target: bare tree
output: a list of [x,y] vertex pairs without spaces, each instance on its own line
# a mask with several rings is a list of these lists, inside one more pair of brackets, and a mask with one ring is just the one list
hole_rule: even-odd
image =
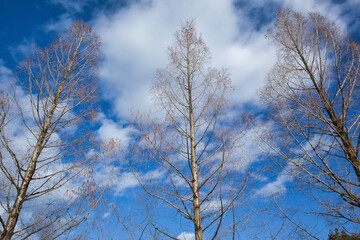
[[98,68],[99,52],[99,39],[89,26],[78,21],[64,34],[57,37],[53,43],[43,50],[36,50],[32,56],[22,62],[19,66],[13,86],[13,94],[1,93],[0,108],[0,179],[1,183],[0,200],[1,208],[0,212],[1,234],[0,239],[22,238],[55,239],[59,237],[73,239],[77,237],[70,231],[84,220],[98,203],[98,189],[91,176],[93,156],[86,152],[95,145],[91,140],[91,132],[87,129],[86,124],[90,124],[94,119],[96,111],[97,91],[95,74]]
[[[240,199],[246,194],[248,178],[247,170],[248,164],[240,161],[239,156],[232,156],[241,144],[242,131],[239,126],[243,126],[242,121],[235,121],[230,114],[226,115],[227,97],[231,90],[231,82],[226,70],[218,70],[210,67],[210,53],[208,48],[201,38],[196,32],[193,21],[188,21],[175,34],[173,46],[168,48],[168,54],[170,62],[166,68],[157,70],[156,81],[152,89],[153,96],[158,105],[158,118],[152,118],[148,116],[138,116],[133,126],[139,133],[134,144],[134,150],[137,146],[141,161],[136,161],[127,156],[130,168],[146,193],[155,200],[154,207],[164,214],[164,210],[157,208],[161,203],[173,210],[192,223],[194,228],[195,239],[219,239],[226,236],[232,236],[241,220],[238,216],[233,218],[233,210],[241,204]],[[151,213],[152,207],[149,203],[147,220],[161,236],[157,235],[157,239],[167,238],[178,239],[175,233],[162,227]],[[244,213],[242,220],[249,216]]]
[[288,165],[283,169],[283,174],[289,174],[291,178],[299,180],[300,186],[316,200],[324,208],[318,208],[316,213],[355,223],[360,223],[360,167],[359,150],[360,146],[359,129],[360,123],[359,92],[360,48],[359,44],[351,39],[348,34],[333,23],[329,23],[326,19],[317,13],[311,13],[305,16],[288,10],[279,12],[274,29],[269,30],[268,35],[277,48],[278,60],[272,71],[268,76],[267,83],[261,93],[263,98],[271,110],[273,123],[271,131],[266,140],[278,159],[285,159]]

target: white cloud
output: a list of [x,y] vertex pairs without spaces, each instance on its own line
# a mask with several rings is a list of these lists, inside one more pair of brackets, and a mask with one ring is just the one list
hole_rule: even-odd
[[119,124],[108,118],[102,113],[99,113],[98,119],[101,125],[97,132],[96,132],[99,138],[104,141],[111,139],[120,140],[122,146],[127,147],[129,143],[130,139],[129,135],[131,131],[132,130],[128,127],[123,127]]
[[[179,175],[172,174],[172,181],[174,185],[175,183],[175,187],[176,185],[178,189],[179,188],[188,187],[188,184],[186,182],[184,178],[177,176]],[[171,181],[170,178],[169,181]]]
[[[255,163],[259,161],[259,156],[265,152],[263,151],[269,151],[269,147],[261,139],[261,134],[264,132],[271,131],[271,124],[268,122],[262,122],[260,123],[254,122],[242,130],[244,131],[239,134],[240,138],[237,140],[236,147],[232,151],[229,158],[227,164],[224,166],[228,169],[233,169],[241,172],[245,172],[249,167],[250,165]],[[258,178],[261,176],[257,175],[255,176]]]
[[194,233],[183,232],[184,233],[182,233],[176,237],[178,238],[176,239],[183,240],[195,240],[195,236]]
[[221,209],[222,207],[226,207],[226,205],[230,203],[230,201],[225,199],[222,200],[222,203],[219,199],[215,199],[204,203],[202,206],[202,212],[206,213],[212,211],[212,212]]
[[[114,113],[121,118],[130,118],[130,110],[146,112],[153,107],[150,94],[150,89],[155,71],[159,68],[165,67],[167,63],[166,48],[172,44],[173,33],[180,28],[180,22],[195,18],[198,32],[202,34],[204,40],[212,53],[214,67],[223,67],[228,68],[236,91],[231,98],[231,102],[240,106],[247,101],[254,101],[257,97],[256,91],[262,86],[266,74],[274,64],[276,60],[275,50],[269,41],[264,38],[267,28],[271,27],[274,19],[257,28],[255,23],[248,14],[249,8],[235,9],[232,0],[215,0],[211,1],[203,0],[194,1],[188,0],[179,1],[171,0],[140,0],[120,9],[111,15],[99,14],[97,18],[93,20],[95,31],[101,36],[104,61],[100,76],[100,80],[104,90],[104,97],[114,102]],[[340,16],[341,12],[338,4],[333,4],[329,1],[301,0],[272,0],[271,2],[282,8],[288,8],[305,13],[309,11],[318,11],[332,21],[336,21],[341,25],[345,25]],[[236,158],[239,170],[252,163],[258,159],[258,154],[264,147],[254,140],[246,142],[238,154],[248,157],[241,162]],[[123,128],[112,120],[104,118],[102,127],[97,131],[102,138],[113,137],[127,139],[128,130]],[[277,178],[260,189],[257,194],[267,196],[286,190],[285,183],[293,180],[285,174],[280,173]],[[133,178],[124,175],[123,182],[124,189],[135,186],[135,182]],[[252,8],[264,8],[265,0],[256,0],[251,2]],[[254,131],[262,130],[249,129],[248,135],[256,137]],[[265,9],[266,15],[276,15],[268,11],[274,11]],[[262,176],[261,181],[268,180]]]
[[257,181],[264,182],[268,180],[269,179],[268,177],[263,175],[259,173],[251,173],[251,175],[250,173],[251,177]]
[[279,194],[283,194],[286,192],[286,188],[285,184],[288,182],[292,181],[293,177],[289,175],[280,174],[275,180],[275,181],[268,183],[263,187],[256,192],[255,195],[259,195],[265,197],[273,196]]
[[[198,32],[202,33],[204,40],[208,45],[212,54],[214,67],[224,67],[229,69],[236,92],[232,97],[232,103],[239,104],[249,101],[253,101],[257,97],[256,90],[262,86],[266,74],[273,65],[276,59],[274,47],[264,37],[267,28],[271,26],[271,22],[263,25],[260,30],[256,30],[256,22],[252,20],[248,13],[249,8],[235,8],[232,0],[215,0],[211,1],[203,0],[196,1],[186,0],[181,1],[169,0],[140,0],[133,3],[128,7],[120,9],[112,15],[100,14],[94,21],[95,29],[102,39],[105,60],[100,77],[105,90],[105,97],[114,102],[114,111],[119,117],[130,118],[129,109],[144,112],[152,108],[151,97],[149,92],[156,69],[166,66],[167,62],[166,49],[172,42],[173,33],[180,28],[180,22],[195,18]],[[326,1],[304,0],[273,0],[271,2],[282,8],[287,7],[301,12],[318,11],[330,19],[341,23],[339,6]],[[250,5],[254,8],[264,8],[264,0],[258,0]],[[270,15],[269,10],[265,9],[266,14]]]
[[329,1],[320,0],[274,0],[282,5],[284,8],[288,8],[293,9],[299,12],[305,13],[317,11],[318,12],[326,17],[331,20],[335,20],[338,19],[339,15],[339,11],[340,9]]
[[[126,172],[122,173],[119,171],[117,172],[118,176],[114,179],[112,188],[113,187],[114,188],[116,197],[117,196],[124,194],[128,189],[140,186],[139,182],[132,172]],[[155,180],[162,179],[165,173],[158,170],[153,170],[143,174],[136,173],[141,181],[142,183],[146,185],[149,181]]]
[[[94,172],[94,179],[99,185],[108,187],[114,190],[114,196],[121,196],[127,192],[130,189],[141,186],[135,175],[131,172],[124,171],[124,169],[118,166],[107,165],[102,166]],[[137,175],[141,181],[145,185],[152,181],[156,181],[163,178],[165,173],[164,171],[156,170],[151,170],[146,173],[142,173],[136,172]]]
[[120,195],[122,193],[126,190],[140,185],[134,174],[130,172],[126,172],[126,173],[121,174],[115,186],[116,195]]
[[4,66],[4,62],[1,58],[0,60],[0,90],[6,92],[8,92],[10,88],[10,83],[13,77],[12,72],[11,70]]
[[[166,48],[172,44],[173,33],[180,28],[180,23],[189,19],[196,18],[197,31],[202,34],[212,53],[214,67],[228,67],[237,93],[233,95],[233,102],[247,101],[254,98],[257,88],[261,86],[265,74],[273,64],[275,57],[274,51],[263,38],[264,32],[252,32],[252,22],[245,18],[239,21],[241,13],[235,11],[231,0],[197,1],[172,1],[156,0],[154,1],[140,1],[125,9],[121,9],[115,14],[111,16],[101,16],[95,21],[95,29],[102,39],[105,60],[100,77],[103,82],[106,91],[105,96],[114,101],[115,112],[121,117],[130,117],[129,109],[138,110],[143,112],[151,109],[151,97],[149,92],[156,69],[165,67],[167,63]],[[248,30],[240,32],[240,28]]]
[[[306,165],[310,166],[314,166],[317,158],[316,154],[313,150],[313,146],[316,146],[318,153],[322,152],[327,153],[329,152],[329,146],[331,146],[331,141],[325,137],[323,138],[319,135],[312,137],[309,143],[307,140],[303,145],[298,146],[295,148],[288,151],[292,152],[297,154],[296,155],[301,157],[291,159],[287,159],[287,163],[282,169],[274,181],[268,183],[257,191],[254,196],[259,195],[264,197],[271,196],[279,194],[284,194],[286,191],[286,183],[290,183],[294,181],[295,177],[303,173],[302,168],[306,169],[311,169]],[[302,165],[302,167],[296,165]],[[311,170],[308,172],[312,172]]]
[[4,80],[3,79],[10,76],[12,72],[11,71],[11,70],[4,66],[4,62],[1,58],[0,61],[0,82]]
[[59,4],[67,10],[70,11],[77,12],[81,12],[86,4],[87,4],[88,0],[54,0],[49,1],[52,2],[54,4]]
[[34,52],[37,47],[37,46],[36,42],[32,39],[25,39],[22,43],[15,47],[10,47],[10,51],[12,56],[15,60],[18,60],[22,58],[30,56]]
[[45,30],[47,31],[51,31],[62,32],[69,28],[72,24],[73,24],[74,20],[69,14],[65,13],[65,14],[60,15],[58,20],[55,21],[51,19],[49,23],[45,25]]

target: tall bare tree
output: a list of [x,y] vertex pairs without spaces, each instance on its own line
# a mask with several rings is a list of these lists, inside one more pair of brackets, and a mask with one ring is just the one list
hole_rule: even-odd
[[86,129],[86,124],[91,124],[96,112],[97,86],[95,74],[97,70],[100,53],[99,48],[99,38],[88,25],[77,22],[64,34],[57,37],[54,42],[43,50],[35,50],[34,54],[19,65],[12,93],[2,93],[0,100],[0,200],[1,208],[0,213],[1,239],[21,238],[54,239],[59,237],[75,239],[70,230],[79,225],[88,215],[98,202],[97,187],[91,177],[91,168],[92,156],[86,153],[88,149],[95,146],[91,142],[91,131]]
[[359,156],[360,142],[359,134],[360,120],[359,100],[360,66],[360,47],[358,43],[351,39],[346,32],[317,13],[311,13],[305,16],[288,10],[279,12],[274,29],[269,30],[268,36],[277,48],[278,60],[271,73],[269,73],[266,85],[262,92],[262,97],[271,109],[273,116],[272,132],[268,136],[267,141],[278,158],[285,159],[288,164],[282,173],[289,174],[300,183],[307,193],[312,193],[312,197],[320,203],[323,208],[318,208],[317,213],[360,224],[360,160]]
[[[231,114],[226,117],[227,95],[232,91],[231,82],[226,70],[218,70],[210,67],[210,51],[200,36],[196,33],[194,21],[188,21],[174,34],[174,45],[168,48],[168,54],[170,62],[166,68],[157,70],[156,81],[152,89],[153,96],[158,105],[159,118],[154,118],[141,116],[136,119],[134,126],[138,131],[139,135],[133,147],[138,147],[142,162],[128,160],[133,173],[147,194],[179,213],[182,217],[190,221],[193,225],[196,240],[209,239],[218,239],[235,232],[236,225],[240,220],[233,217],[233,212],[246,192],[246,186],[248,179],[246,163],[240,161],[239,156],[234,158],[233,154],[242,143],[241,138],[242,134],[240,121],[233,121]],[[177,236],[158,225],[153,215],[149,214],[148,221],[159,232],[172,239],[177,239]],[[230,218],[224,225],[225,217]],[[245,213],[242,217],[246,218]]]

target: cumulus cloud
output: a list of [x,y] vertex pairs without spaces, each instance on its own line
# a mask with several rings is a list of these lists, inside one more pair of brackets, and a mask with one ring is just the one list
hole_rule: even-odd
[[[150,90],[155,70],[167,65],[166,47],[172,44],[172,35],[179,28],[182,21],[195,18],[197,28],[212,52],[214,66],[228,68],[236,91],[231,100],[233,104],[239,104],[256,99],[256,90],[262,86],[265,75],[274,64],[276,55],[273,46],[264,38],[267,28],[271,26],[275,16],[275,7],[265,8],[263,0],[252,1],[251,4],[235,4],[233,0],[195,1],[141,0],[135,1],[125,8],[121,8],[113,14],[99,14],[97,18],[93,20],[95,28],[103,41],[104,64],[100,77],[103,84],[104,96],[113,103],[114,111],[119,117],[130,117],[129,110],[139,110],[143,112],[152,108]],[[289,8],[300,12],[317,11],[329,18],[344,25],[340,17],[342,13],[340,5],[325,1],[303,0],[305,1],[273,0],[265,3],[282,8]],[[261,8],[262,16],[255,16],[249,13]],[[259,21],[254,19],[261,17],[264,21],[259,29]]]
[[[240,13],[235,11],[233,2],[229,0],[207,1],[203,0],[194,2],[189,0],[183,1],[172,1],[157,0],[153,1],[140,1],[125,9],[120,9],[117,13],[110,16],[103,15],[94,21],[96,30],[102,39],[105,60],[100,77],[104,84],[105,96],[114,102],[115,112],[121,117],[129,117],[129,109],[148,111],[151,107],[150,89],[156,69],[166,66],[167,62],[166,47],[172,44],[173,33],[180,27],[181,22],[195,18],[198,32],[202,34],[204,40],[208,45],[212,53],[214,66],[228,68],[233,80],[233,84],[237,90],[233,97],[234,102],[248,101],[254,97],[257,88],[261,86],[265,74],[270,68],[274,60],[274,51],[263,38],[264,32],[252,32],[251,21],[245,18],[239,21],[242,17]],[[241,33],[238,24],[243,26]]]
[[[256,0],[244,5],[235,5],[233,0],[196,1],[186,0],[182,1],[166,0],[140,0],[132,3],[109,14],[99,14],[93,21],[96,32],[100,35],[103,45],[104,63],[100,74],[100,78],[105,98],[112,103],[113,111],[120,119],[131,117],[130,110],[145,112],[153,108],[150,90],[154,74],[157,68],[165,67],[167,63],[166,47],[172,44],[173,33],[180,28],[181,22],[195,18],[197,29],[212,52],[212,63],[214,67],[224,67],[228,69],[232,79],[235,92],[231,98],[231,103],[239,106],[258,97],[256,92],[263,84],[265,76],[276,61],[275,49],[264,37],[266,31],[274,21],[276,7],[283,8],[288,8],[305,13],[309,11],[318,11],[330,20],[345,26],[348,22],[342,18],[344,4],[347,6],[356,5],[355,1],[346,1],[342,4],[336,4],[329,1],[301,0],[277,0],[267,1],[266,4],[272,4],[270,8],[264,7],[264,0]],[[120,138],[127,142],[129,130],[104,116],[98,133],[101,138],[111,137]],[[259,190],[258,194],[266,196],[279,192],[285,192],[285,183],[292,180],[287,176],[281,173],[273,182],[269,183]],[[260,146],[254,141],[248,141],[241,151],[245,151],[248,158],[241,163],[248,165],[257,160]],[[248,13],[261,8],[263,22],[255,21],[258,17]],[[123,186],[136,186],[129,175],[129,181]],[[254,129],[249,129],[248,134],[254,136]]]

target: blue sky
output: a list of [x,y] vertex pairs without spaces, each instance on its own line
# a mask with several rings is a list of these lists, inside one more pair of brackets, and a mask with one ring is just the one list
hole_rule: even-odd
[[[154,109],[150,93],[153,77],[157,68],[164,67],[167,62],[166,47],[172,44],[173,33],[180,27],[181,22],[190,19],[195,19],[198,32],[202,33],[203,38],[212,53],[212,65],[219,68],[224,67],[229,71],[235,91],[230,100],[234,110],[241,111],[260,109],[257,92],[263,85],[265,77],[276,61],[275,49],[264,36],[268,28],[274,24],[277,8],[287,8],[304,13],[311,11],[317,11],[332,21],[347,29],[355,39],[360,40],[360,0],[267,0],[239,1],[225,0],[108,0],[80,0],[76,1],[66,0],[33,1],[27,0],[1,0],[0,8],[0,85],[9,77],[19,61],[30,54],[35,47],[45,47],[57,33],[63,33],[77,18],[91,24],[101,39],[104,59],[99,75],[102,108],[99,114],[99,127],[96,131],[97,136],[103,140],[110,138],[120,138],[125,147],[130,138],[127,120],[131,117],[130,110],[146,112]],[[116,182],[112,187],[115,197],[111,197],[111,201],[124,209],[138,204],[134,201],[138,194],[136,190],[138,185],[135,179],[126,173],[120,173],[120,167],[112,167],[112,171],[119,169]],[[285,187],[293,180],[274,176],[268,179],[264,177],[264,182],[257,187],[256,194],[260,200],[254,206],[266,206],[267,202],[262,199],[280,190],[283,196],[282,201],[291,200],[295,193]],[[249,141],[243,151],[257,163],[260,157],[257,141]],[[314,218],[303,218],[303,221],[312,222],[319,225],[320,236],[325,237],[329,230],[324,222]],[[110,169],[102,169],[96,174],[100,178],[106,176]],[[253,236],[249,228],[244,228],[245,236]],[[191,236],[190,230],[185,230],[188,225],[184,224],[184,235]],[[247,134],[254,138],[254,130],[250,129]],[[273,222],[268,216],[264,221]]]

